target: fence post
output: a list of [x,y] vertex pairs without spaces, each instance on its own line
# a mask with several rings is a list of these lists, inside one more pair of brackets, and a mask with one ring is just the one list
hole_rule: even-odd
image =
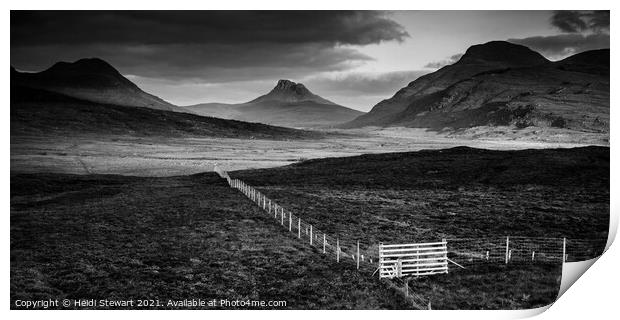
[[313,243],[313,234],[312,225],[310,225],[310,245],[314,244]]
[[405,289],[406,297],[410,296],[409,295],[409,290],[408,281],[405,281]]
[[533,262],[535,258],[535,251],[532,251],[532,257],[531,258]]
[[508,264],[509,258],[509,238],[507,235],[506,240],[506,245],[505,260],[505,264]]
[[282,211],[281,214],[281,225],[284,225],[284,211]]
[[301,220],[302,219],[298,218],[298,238],[301,238]]
[[337,261],[339,264],[340,250],[339,243],[339,239],[337,238],[336,249],[336,253]]
[[326,251],[326,236],[324,232],[323,237],[323,252],[325,255]]
[[[443,243],[445,243],[441,245],[444,246],[445,244],[446,257],[445,263],[446,269],[446,273],[449,273],[448,267],[447,256],[447,252],[449,252],[448,247],[447,240],[444,238],[442,238],[441,242]],[[416,258],[420,258],[419,254]]]
[[357,269],[359,269],[360,262],[360,258],[359,243],[359,239],[357,242]]
[[292,214],[289,210],[289,232],[293,231],[292,230]]
[[383,246],[382,242],[379,243],[378,254],[379,272],[379,278],[381,278],[381,268],[383,261]]
[[566,238],[563,238],[563,249],[562,262],[565,263],[567,259],[566,248]]

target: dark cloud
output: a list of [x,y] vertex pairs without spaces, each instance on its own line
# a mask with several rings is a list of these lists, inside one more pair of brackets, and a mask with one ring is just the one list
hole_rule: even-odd
[[563,32],[570,33],[592,32],[594,33],[609,32],[610,20],[610,11],[555,11],[550,20],[552,25],[556,27]]
[[552,60],[558,60],[574,54],[589,50],[605,48],[609,48],[610,44],[610,38],[608,34],[592,34],[586,35],[574,33],[563,34],[551,36],[538,36],[519,39],[508,39],[509,42],[524,45],[542,54]]
[[463,53],[458,53],[460,54],[455,54],[445,59],[437,61],[431,62],[430,62],[424,66],[424,68],[437,69],[441,68],[441,67],[455,63],[463,56]]
[[387,13],[379,11],[11,11],[11,45],[21,45],[107,43],[141,44],[218,43],[234,44],[251,42],[258,43],[298,43],[319,42],[336,44],[363,45],[393,40],[400,41],[409,36],[402,26],[390,19]]
[[402,26],[390,19],[389,13],[374,11],[123,11],[11,11],[11,64],[22,70],[42,70],[59,60],[70,61],[85,57],[99,57],[108,61],[123,73],[153,78],[162,78],[189,81],[207,81],[220,82],[290,76],[300,77],[317,72],[345,70],[372,59],[351,47],[390,41],[401,41],[409,36]]
[[511,42],[524,45],[534,50],[539,52],[551,60],[559,60],[571,55],[585,51],[610,47],[609,23],[610,11],[556,11],[550,18],[551,25],[557,28],[564,33],[558,35],[546,36],[537,36],[519,39],[507,39]]
[[[308,74],[326,71],[340,71],[355,67],[373,58],[352,49],[313,43],[301,44],[277,44],[267,45],[249,43],[236,45],[228,44],[208,45],[186,44],[146,45],[91,45],[72,47],[66,45],[54,46],[33,46],[25,48],[11,48],[11,64],[27,70],[38,70],[48,67],[57,60],[55,57],[61,56],[70,61],[85,57],[97,56],[109,62],[122,73],[151,78],[159,78],[185,82],[226,82],[244,80],[253,80],[265,78],[300,77]],[[35,65],[30,62],[36,61],[41,63]]]

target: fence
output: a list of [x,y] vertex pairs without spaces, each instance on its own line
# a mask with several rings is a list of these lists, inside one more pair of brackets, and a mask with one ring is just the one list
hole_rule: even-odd
[[541,263],[555,263],[560,264],[566,262],[578,261],[590,259],[602,254],[607,240],[603,239],[578,239],[512,236],[492,238],[456,238],[446,239],[449,243],[449,257],[460,264],[468,266],[492,263],[514,264]]
[[[495,263],[512,264],[535,263],[560,263],[590,259],[603,253],[607,239],[580,239],[527,237],[483,238],[449,238],[436,243],[388,245],[379,244],[379,252],[360,249],[360,241],[345,240],[335,236],[331,236],[305,221],[241,180],[231,178],[227,173],[216,166],[214,171],[227,181],[230,186],[238,190],[255,203],[298,238],[317,248],[324,254],[332,256],[337,262],[346,261],[354,263],[357,269],[368,266],[379,271],[379,277],[394,280],[387,285],[405,294],[416,308],[425,309],[431,307],[430,301],[408,290],[408,280],[399,277],[428,275],[440,273],[448,273],[448,262],[452,262],[460,268],[472,267],[481,264]],[[411,255],[412,259],[406,259],[407,254]]]
[[379,246],[379,260],[380,258],[379,274],[380,278],[391,278],[407,276],[422,276],[443,273],[448,273],[447,243],[446,241],[431,243],[399,244],[384,245],[382,242]]
[[[305,241],[310,245],[318,249],[324,254],[332,256],[338,262],[347,262],[355,264],[357,269],[367,267],[371,267],[370,271],[379,265],[377,255],[360,248],[360,241],[344,241],[338,237],[331,236],[318,229],[313,225],[305,221],[266,196],[251,186],[238,179],[232,179],[227,173],[216,166],[213,170],[223,178],[227,180],[229,186],[240,191],[248,198],[255,203],[282,226],[301,240]],[[388,286],[402,293],[415,309],[430,309],[431,305],[430,301],[410,291],[408,287],[408,282],[401,279],[395,279],[395,281],[388,283]]]
[[308,244],[319,249],[323,254],[330,255],[338,262],[348,260],[356,264],[357,269],[364,265],[376,265],[378,262],[373,254],[361,249],[359,241],[344,241],[336,236],[331,236],[294,214],[252,187],[240,180],[226,176],[230,186],[237,189],[272,217],[280,224],[298,238],[308,242]]

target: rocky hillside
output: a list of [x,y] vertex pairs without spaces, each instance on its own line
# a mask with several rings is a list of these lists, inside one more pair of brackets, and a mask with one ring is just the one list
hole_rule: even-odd
[[584,52],[557,62],[549,61],[537,53],[523,46],[501,41],[495,41],[470,47],[458,62],[419,78],[397,92],[394,96],[379,103],[369,112],[344,125],[346,127],[381,126],[399,126],[429,128],[437,130],[469,128],[479,126],[513,126],[517,128],[532,126],[562,128],[582,131],[607,133],[609,129],[609,49]]
[[310,92],[303,84],[285,80],[279,80],[275,87],[268,93],[246,103],[235,104],[207,103],[183,107],[197,114],[216,117],[292,127],[327,127],[349,121],[364,113],[334,103]]

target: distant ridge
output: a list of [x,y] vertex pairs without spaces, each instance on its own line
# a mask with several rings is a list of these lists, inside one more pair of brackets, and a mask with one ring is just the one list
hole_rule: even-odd
[[324,135],[314,132],[272,126],[261,124],[199,116],[194,114],[140,107],[128,107],[82,100],[55,92],[12,84],[10,106],[11,136],[73,136],[85,134],[96,134],[98,138],[109,135],[115,135],[173,137],[223,137],[252,139],[256,138],[281,140],[315,138],[320,138]]
[[458,61],[417,79],[398,91],[394,96],[375,105],[371,111],[343,125],[344,129],[368,126],[398,126],[428,128],[436,130],[469,128],[481,126],[512,126],[518,128],[532,126],[561,128],[589,132],[609,133],[609,49],[584,52],[557,62],[551,62],[538,53],[524,46],[502,41],[494,41],[470,47]]
[[36,88],[58,93],[84,100],[99,103],[133,107],[145,107],[155,109],[182,112],[188,111],[169,103],[158,97],[145,92],[132,82],[121,74],[110,64],[100,58],[88,58],[78,60],[74,62],[58,62],[46,70],[36,73],[20,73],[11,66],[11,83],[25,87]]
[[329,127],[349,121],[364,113],[344,107],[314,94],[302,84],[283,79],[278,81],[275,87],[268,93],[248,102],[239,104],[207,103],[183,107],[197,114],[216,117],[291,127]]

